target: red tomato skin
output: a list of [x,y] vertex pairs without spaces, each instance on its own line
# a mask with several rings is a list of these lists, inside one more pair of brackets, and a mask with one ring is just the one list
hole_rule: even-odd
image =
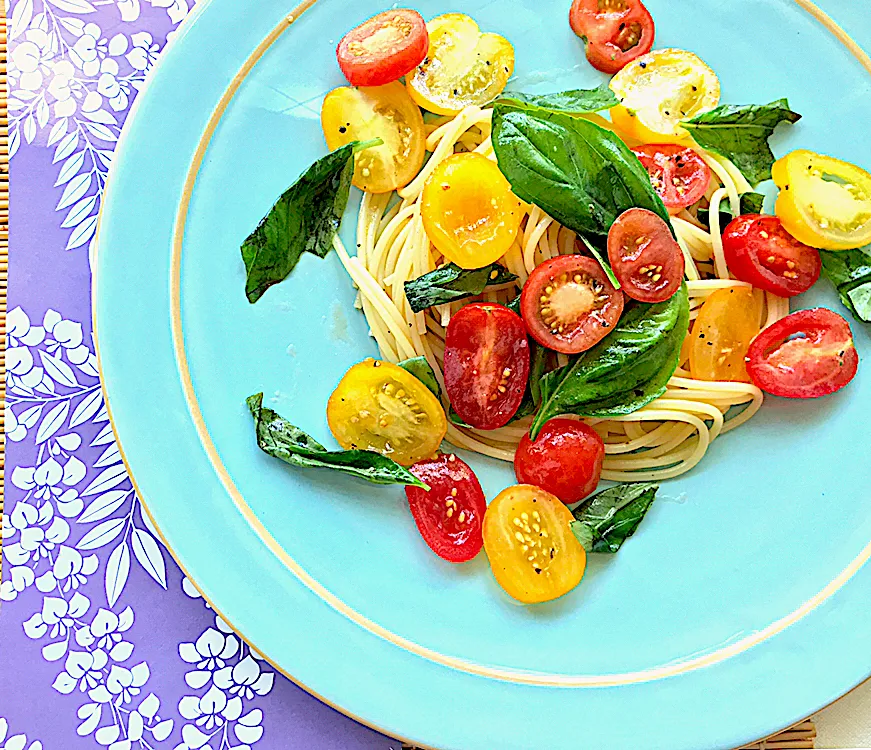
[[[631,149],[648,172],[655,190],[668,209],[678,211],[699,201],[705,194],[711,179],[711,170],[698,153],[691,148],[675,144],[650,144]],[[682,183],[676,186],[673,178],[678,178]],[[680,192],[679,188],[683,188],[684,192]]]
[[514,461],[515,473],[519,483],[535,485],[555,495],[566,504],[573,504],[585,498],[595,490],[600,478],[605,452],[604,441],[590,426],[581,421],[567,418],[554,418],[545,423],[534,443],[526,433],[521,440],[516,452]]
[[736,278],[782,297],[791,297],[806,291],[819,279],[822,266],[818,250],[802,243],[791,236],[776,216],[765,216],[757,214],[745,214],[734,219],[727,225],[723,235],[723,249],[727,265]]
[[464,422],[479,429],[495,429],[508,423],[520,406],[528,380],[530,361],[530,352],[525,328],[520,317],[502,305],[487,303],[474,303],[465,306],[451,318],[446,333],[444,363],[445,388],[452,406]]
[[[406,9],[394,9],[377,14],[350,31],[340,40],[336,51],[339,67],[351,85],[371,87],[384,85],[398,79],[418,66],[426,56],[429,42],[425,21],[417,11]],[[397,26],[402,37],[387,49],[369,50],[365,48],[366,40],[390,25]]]
[[[624,305],[623,293],[615,289],[597,261],[592,258],[576,255],[562,255],[544,262],[536,267],[524,285],[521,295],[521,313],[528,332],[539,344],[553,350],[567,354],[576,354],[591,348],[610,332],[621,316]],[[540,313],[540,300],[543,293],[554,277],[573,272],[582,272],[601,285],[601,293],[609,295],[609,299],[602,308],[586,315],[581,326],[569,336],[553,334],[552,330],[543,320]]]
[[[666,301],[680,288],[684,277],[685,263],[682,251],[662,218],[647,209],[631,208],[621,214],[609,230],[608,241],[608,257],[613,271],[626,295],[641,302],[654,303]],[[637,242],[638,237],[645,240],[641,243]]]
[[423,539],[434,553],[448,562],[459,563],[473,559],[483,547],[482,525],[487,506],[484,494],[478,479],[471,468],[454,454],[441,454],[435,458],[420,461],[410,467],[410,471],[430,487],[429,491],[418,487],[406,486],[406,494],[412,515]]
[[849,324],[841,315],[824,308],[816,308],[792,313],[762,331],[750,345],[746,358],[747,371],[754,384],[770,394],[787,398],[816,398],[836,392],[848,384],[856,374],[859,360]]
[[[651,50],[655,36],[655,26],[652,16],[640,0],[621,0],[622,9],[600,10],[598,0],[573,0],[569,15],[570,26],[576,35],[586,40],[586,56],[591,65],[602,73],[615,74],[627,64]],[[624,51],[623,46],[631,41],[627,37],[636,28],[640,30],[638,42]]]

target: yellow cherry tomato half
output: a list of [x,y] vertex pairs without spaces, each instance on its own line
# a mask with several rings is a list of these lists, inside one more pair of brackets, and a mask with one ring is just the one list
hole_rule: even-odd
[[334,150],[352,141],[365,141],[379,137],[384,144],[364,149],[356,154],[353,184],[364,191],[372,193],[386,193],[405,186],[417,175],[423,165],[426,138],[422,114],[401,83],[393,82],[379,87],[340,87],[327,94],[322,105],[321,118],[323,131],[328,148]]
[[586,552],[571,530],[570,524],[574,519],[570,510],[554,495],[536,486],[523,484],[509,487],[499,493],[487,508],[483,525],[484,548],[497,583],[511,596],[522,603],[538,603],[558,598],[575,588],[583,577],[586,563]]
[[505,38],[494,33],[482,33],[474,19],[462,13],[448,13],[434,18],[426,24],[430,44],[427,56],[419,66],[407,76],[408,91],[416,103],[426,110],[441,115],[452,115],[471,105],[481,106],[495,99],[503,90],[514,69],[514,48]]
[[780,190],[774,211],[787,231],[801,242],[819,249],[843,250],[861,247],[871,243],[871,174],[854,164],[805,150],[797,150],[778,160],[772,170],[773,178]]
[[511,191],[510,185],[494,162],[477,153],[459,153],[450,156],[436,166],[424,186],[421,205],[421,216],[426,234],[437,249],[449,260],[466,269],[480,268],[496,261],[506,253],[514,241],[521,221],[521,202]]
[[369,358],[351,367],[342,379],[328,401],[327,418],[330,430],[341,446],[347,450],[362,449],[378,452],[405,466],[434,455],[445,435],[447,427],[446,415],[439,401],[423,383],[401,367],[390,363]]
[[610,109],[611,119],[619,129],[642,142],[671,142],[689,135],[680,122],[717,107],[720,95],[720,83],[714,71],[696,55],[685,50],[671,48],[652,51],[638,58],[626,66],[613,77],[609,85],[620,101],[620,106]]
[[703,304],[689,337],[689,357],[691,374],[698,379],[712,381],[731,381],[750,382],[745,365],[745,356],[752,340],[760,332],[763,295],[761,291],[745,287],[728,287],[712,293]]

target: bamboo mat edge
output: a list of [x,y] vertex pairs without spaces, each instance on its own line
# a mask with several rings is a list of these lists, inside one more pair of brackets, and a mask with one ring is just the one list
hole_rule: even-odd
[[[0,4],[0,70],[3,74],[3,83],[0,89],[0,202],[5,200],[7,208],[0,211],[0,331],[3,343],[0,347],[0,399],[5,400],[5,343],[8,277],[9,227],[9,186],[7,84],[5,75],[7,59],[7,46],[5,4]],[[813,750],[816,734],[814,724],[807,720],[770,739],[741,750]],[[5,448],[4,417],[0,412],[0,469],[3,473],[4,481],[0,485],[0,517],[3,513],[5,488]],[[2,538],[0,538],[0,575],[2,575]]]

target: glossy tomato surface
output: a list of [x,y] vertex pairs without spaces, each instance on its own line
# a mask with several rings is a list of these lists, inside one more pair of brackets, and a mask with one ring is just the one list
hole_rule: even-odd
[[752,343],[747,354],[747,370],[753,382],[767,393],[788,398],[814,398],[830,394],[846,386],[856,375],[859,360],[848,321],[834,312],[823,307],[792,313],[764,330]]
[[425,58],[428,47],[428,36],[425,21],[417,11],[399,8],[379,13],[347,33],[341,40],[337,48],[337,58],[340,69],[352,86],[380,86],[396,80],[416,67]]
[[519,483],[536,485],[546,490],[567,504],[578,502],[594,491],[600,478],[605,452],[603,440],[590,426],[579,420],[564,418],[555,418],[546,422],[534,442],[525,433],[516,451],[514,462],[515,474]]
[[473,303],[464,307],[450,319],[446,334],[444,362],[444,374],[446,391],[451,404],[459,416],[469,425],[482,429],[495,429],[508,423],[517,410],[523,398],[529,374],[530,354],[526,331],[521,318],[504,306],[487,303]]
[[652,16],[640,0],[574,0],[570,10],[569,20],[572,30],[585,41],[588,61],[598,70],[610,74],[616,73],[633,60],[649,51],[652,47],[655,35],[655,26]]
[[416,487],[406,486],[406,494],[412,514],[423,539],[436,555],[450,562],[456,563],[468,561],[475,557],[483,546],[482,525],[487,506],[484,494],[476,475],[466,463],[453,454],[441,454],[435,458],[423,460],[410,467],[410,471],[430,487],[429,491]]
[[746,214],[733,219],[727,226],[723,235],[723,250],[728,267],[735,277],[781,297],[791,297],[807,291],[819,278],[822,266],[819,251],[791,237],[778,217],[753,214]]
[[528,331],[539,344],[556,351],[571,354],[587,350],[607,335],[619,319],[624,305],[623,294],[614,287],[597,261],[591,258],[577,255],[562,255],[544,262],[535,268],[523,288],[521,299],[521,312]]
[[679,289],[683,280],[685,265],[684,257],[668,226],[661,217],[646,209],[632,208],[622,213],[611,227],[608,236],[608,257],[612,268],[625,294],[639,301],[652,303],[666,301]]
[[653,186],[666,208],[675,212],[699,201],[705,194],[711,179],[711,170],[695,150],[678,144],[646,144],[632,149],[648,172]]

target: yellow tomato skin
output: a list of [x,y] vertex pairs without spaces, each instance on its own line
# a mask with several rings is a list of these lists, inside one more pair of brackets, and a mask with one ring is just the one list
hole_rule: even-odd
[[503,90],[514,69],[514,47],[503,37],[493,33],[482,33],[474,19],[462,13],[448,13],[434,18],[426,24],[429,37],[429,51],[423,62],[407,76],[407,88],[413,100],[425,110],[441,115],[454,115],[471,105],[481,106],[495,99]]
[[728,287],[712,293],[703,304],[689,337],[689,351],[690,369],[693,377],[701,380],[750,382],[744,360],[751,341],[760,332],[763,292],[747,287]]
[[365,141],[379,137],[384,144],[364,149],[356,154],[353,184],[362,190],[372,193],[387,193],[405,186],[417,175],[423,165],[426,138],[422,114],[401,83],[392,82],[383,86],[373,87],[340,87],[328,93],[323,102],[321,113],[322,128],[328,148],[334,150],[352,141]]
[[787,231],[798,240],[812,247],[831,250],[846,250],[865,246],[871,242],[871,174],[851,163],[805,150],[796,150],[778,160],[772,168],[772,177],[780,189],[775,206],[775,212]]
[[511,191],[510,185],[494,162],[477,153],[459,153],[448,157],[435,168],[424,186],[421,207],[421,216],[424,228],[430,240],[447,259],[466,269],[480,268],[496,261],[506,253],[516,238],[522,216],[521,203]]
[[575,588],[583,577],[586,563],[586,552],[571,530],[570,524],[574,519],[570,510],[555,496],[533,485],[515,485],[503,490],[490,504],[485,515],[483,525],[484,547],[496,580],[511,597],[525,604],[539,603],[558,598]]
[[342,379],[328,401],[327,418],[331,432],[345,450],[371,450],[387,456],[402,465],[407,466],[434,455],[446,433],[447,423],[445,412],[438,400],[426,386],[404,369],[394,364],[369,358],[351,367]]
[[611,79],[610,87],[620,101],[620,106],[612,109],[610,114],[615,125],[643,143],[665,143],[688,137],[689,133],[680,125],[682,121],[715,108],[719,102],[720,88],[719,80],[711,68],[692,52],[671,48],[651,51],[628,64]]

